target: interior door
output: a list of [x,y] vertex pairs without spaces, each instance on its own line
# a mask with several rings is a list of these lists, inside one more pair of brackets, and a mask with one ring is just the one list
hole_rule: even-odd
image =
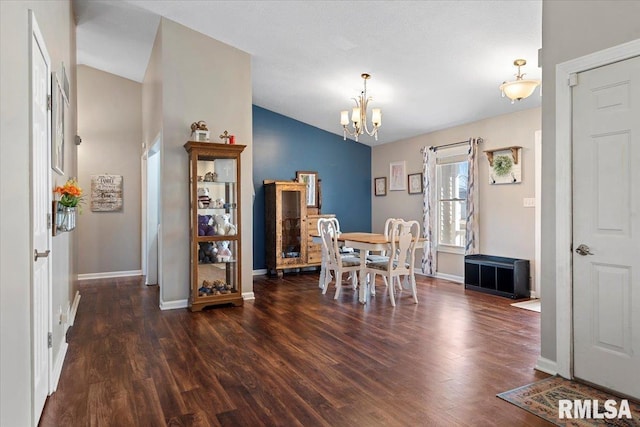
[[32,12],[30,16],[31,36],[30,44],[31,66],[31,142],[32,160],[31,165],[32,247],[33,251],[30,255],[33,261],[31,291],[33,385],[33,425],[37,425],[49,390],[51,355],[48,340],[51,319],[50,306],[51,265],[49,256],[51,245],[51,208],[52,190],[50,184],[50,120],[48,99],[51,93],[51,81],[49,69],[49,57]]
[[576,377],[636,398],[640,397],[640,276],[640,56],[580,73],[573,91],[573,295],[574,373]]

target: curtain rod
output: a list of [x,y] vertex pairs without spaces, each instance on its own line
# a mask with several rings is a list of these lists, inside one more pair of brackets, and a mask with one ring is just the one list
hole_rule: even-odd
[[[441,148],[444,148],[454,146],[462,145],[470,143],[473,138],[468,139],[468,140],[451,143],[438,146],[432,146],[427,148],[435,152],[436,151]],[[476,138],[477,142],[478,143],[482,143],[484,139],[480,138]],[[424,148],[423,148],[419,151],[424,152]]]

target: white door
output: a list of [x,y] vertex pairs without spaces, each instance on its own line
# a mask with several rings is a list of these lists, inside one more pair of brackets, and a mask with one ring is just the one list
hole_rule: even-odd
[[636,398],[640,398],[640,56],[580,73],[573,91],[573,288],[574,376]]
[[49,375],[51,363],[51,354],[48,342],[50,327],[50,303],[51,265],[49,256],[51,246],[50,213],[51,209],[52,191],[50,184],[50,119],[48,98],[51,92],[51,81],[49,69],[49,57],[40,32],[32,12],[30,16],[31,35],[30,44],[31,66],[31,143],[32,159],[31,163],[32,251],[31,256],[33,261],[31,291],[33,388],[33,425],[37,425],[49,390]]

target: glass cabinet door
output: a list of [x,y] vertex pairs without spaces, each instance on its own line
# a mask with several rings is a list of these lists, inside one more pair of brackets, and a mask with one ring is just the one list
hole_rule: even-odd
[[282,220],[281,229],[282,240],[280,250],[282,258],[300,258],[302,253],[301,249],[302,235],[302,213],[300,208],[301,204],[301,197],[302,193],[298,191],[286,191],[282,191],[281,216]]

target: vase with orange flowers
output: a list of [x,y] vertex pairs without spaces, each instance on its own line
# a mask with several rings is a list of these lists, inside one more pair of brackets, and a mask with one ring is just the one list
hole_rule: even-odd
[[76,228],[76,209],[82,201],[83,193],[75,178],[69,178],[63,186],[57,186],[54,190],[54,194],[59,196],[57,212],[56,213],[56,227],[58,231],[70,231]]

